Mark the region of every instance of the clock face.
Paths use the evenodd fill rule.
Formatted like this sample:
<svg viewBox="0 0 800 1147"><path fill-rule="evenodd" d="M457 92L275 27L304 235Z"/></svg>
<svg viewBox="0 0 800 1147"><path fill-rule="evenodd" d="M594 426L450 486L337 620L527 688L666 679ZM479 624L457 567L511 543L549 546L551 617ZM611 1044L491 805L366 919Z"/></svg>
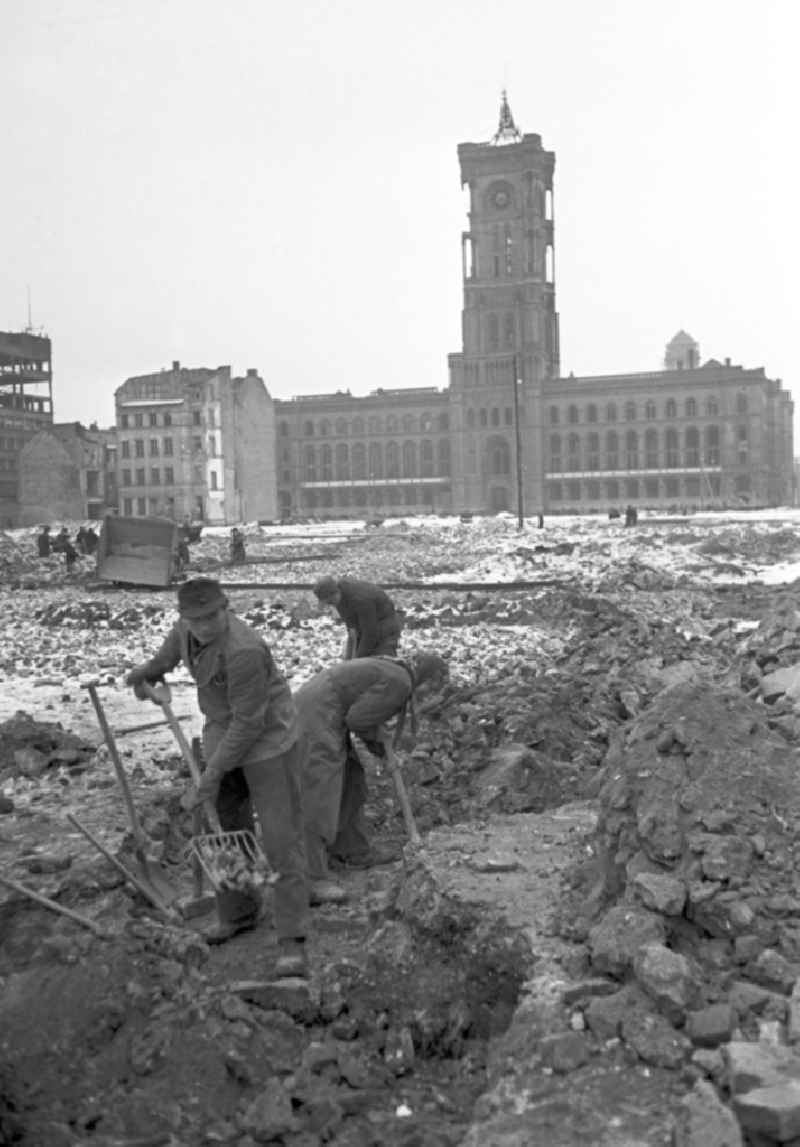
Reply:
<svg viewBox="0 0 800 1147"><path fill-rule="evenodd" d="M494 193L493 201L496 208L502 209L509 205L509 194L504 190L500 189Z"/></svg>

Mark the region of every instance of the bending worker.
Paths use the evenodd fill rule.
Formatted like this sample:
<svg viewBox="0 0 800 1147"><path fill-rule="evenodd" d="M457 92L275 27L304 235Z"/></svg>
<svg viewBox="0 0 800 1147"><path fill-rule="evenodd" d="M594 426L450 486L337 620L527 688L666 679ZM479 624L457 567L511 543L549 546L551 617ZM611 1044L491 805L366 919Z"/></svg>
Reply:
<svg viewBox="0 0 800 1147"><path fill-rule="evenodd" d="M368 867L381 861L368 840L364 813L367 791L365 774L352 740L357 735L375 757L385 757L383 723L402 713L413 698L444 686L448 673L447 664L435 654L419 653L406 662L373 656L340 662L316 674L294 694L303 745L303 792L307 855L313 904L344 899L343 890L329 880L328 857L348 867Z"/></svg>
<svg viewBox="0 0 800 1147"><path fill-rule="evenodd" d="M179 619L153 658L129 672L125 681L144 699L143 683L155 683L182 660L197 684L199 706L205 717L203 736L206 768L192 803L214 800L223 830L253 829L252 805L256 808L267 858L279 877L275 887L274 912L280 952L275 971L279 977L305 974L307 969L304 942L307 928L308 898L300 783L301 764L296 715L289 687L261 636L232 613L218 581L197 577L178 588ZM227 890L217 894L218 927L205 938L217 944L256 926L260 904L253 893Z"/></svg>
<svg viewBox="0 0 800 1147"><path fill-rule="evenodd" d="M313 592L321 603L335 606L348 631L348 637L345 659L381 656L396 656L402 626L402 622L391 599L385 591L376 585L365 581L344 577L338 579L327 575L318 580Z"/></svg>

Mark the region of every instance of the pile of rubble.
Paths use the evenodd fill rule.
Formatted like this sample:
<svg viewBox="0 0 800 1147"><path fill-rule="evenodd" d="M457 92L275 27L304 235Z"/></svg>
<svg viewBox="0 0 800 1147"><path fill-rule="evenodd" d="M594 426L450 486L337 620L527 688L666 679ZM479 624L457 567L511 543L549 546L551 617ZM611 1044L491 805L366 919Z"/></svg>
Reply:
<svg viewBox="0 0 800 1147"><path fill-rule="evenodd" d="M590 969L595 976L572 1001L581 1018L572 1024L601 1041L620 1041L652 1067L681 1069L697 1082L684 1107L677 1143L700 1145L699 1125L730 1129L712 1142L731 1143L785 1143L800 1135L800 1053L792 1050L800 1035L800 934L797 884L800 867L800 776L784 739L769 727L764 706L744 700L738 691L680 686L665 691L644 713L613 739L604 767L594 861L574 877L575 889L562 918L562 934L586 946Z"/></svg>
<svg viewBox="0 0 800 1147"><path fill-rule="evenodd" d="M35 610L33 616L40 625L53 628L132 630L162 622L167 611L157 605L149 604L130 606L115 610L108 601L93 599L81 601L52 601Z"/></svg>
<svg viewBox="0 0 800 1147"><path fill-rule="evenodd" d="M16 776L37 779L50 768L63 767L75 772L83 771L97 749L78 736L63 729L60 723L35 721L28 713L18 713L15 717L0 724L0 783L5 779Z"/></svg>

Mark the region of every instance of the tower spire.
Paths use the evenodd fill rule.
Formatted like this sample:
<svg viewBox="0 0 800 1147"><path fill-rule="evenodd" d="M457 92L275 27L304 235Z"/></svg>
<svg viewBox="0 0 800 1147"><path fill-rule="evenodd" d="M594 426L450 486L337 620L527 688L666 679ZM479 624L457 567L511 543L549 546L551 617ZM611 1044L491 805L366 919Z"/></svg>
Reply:
<svg viewBox="0 0 800 1147"><path fill-rule="evenodd" d="M490 142L495 145L520 142L522 135L515 123L508 101L506 88L502 89L498 129Z"/></svg>

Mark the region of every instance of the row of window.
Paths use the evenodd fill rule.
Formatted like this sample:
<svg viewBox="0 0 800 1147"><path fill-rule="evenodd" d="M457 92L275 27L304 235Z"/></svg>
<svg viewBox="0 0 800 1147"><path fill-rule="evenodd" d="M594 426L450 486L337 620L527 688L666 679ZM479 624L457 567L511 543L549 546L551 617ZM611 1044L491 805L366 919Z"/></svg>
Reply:
<svg viewBox="0 0 800 1147"><path fill-rule="evenodd" d="M171 411L151 411L147 412L137 411L131 415L127 412L121 412L119 420L120 429L142 428L146 425L152 428L161 426L168 427L173 425L172 415ZM192 413L192 426L202 426L202 412L196 408ZM209 425L213 426L215 422L214 409L208 411Z"/></svg>
<svg viewBox="0 0 800 1147"><path fill-rule="evenodd" d="M466 424L468 429L475 429L476 425L483 429L488 426L497 427L501 426L501 409L495 406L489 410L482 408L477 411L471 407L466 411ZM511 406L506 406L502 412L502 420L505 426L513 425L513 412ZM520 411L520 418L523 412Z"/></svg>
<svg viewBox="0 0 800 1147"><path fill-rule="evenodd" d="M340 508L345 509L353 507L364 508L371 506L379 508L383 506L392 507L402 506L415 507L433 507L435 495L434 491L409 485L388 488L379 492L373 492L366 488L325 490L302 490L302 505L307 510Z"/></svg>
<svg viewBox="0 0 800 1147"><path fill-rule="evenodd" d="M595 431L583 437L573 433L565 437L560 434L550 434L548 444L548 468L553 472L582 470L586 471L619 469L620 465L626 469L648 469L690 467L702 465L716 466L720 464L720 428L716 425L704 427L702 435L697 427L687 427L682 437L674 427L667 428L661 435L654 429L648 430L642 438L634 431L628 431L623 438L615 431L607 431L603 437ZM737 428L736 450L737 462L743 464L747 463L749 450L748 427L740 424Z"/></svg>
<svg viewBox="0 0 800 1147"><path fill-rule="evenodd" d="M139 468L134 471L127 469L121 470L121 482L122 486L143 485L162 485L169 486L174 485L175 480L173 467L169 466L163 468L163 484L162 480L162 470L158 467L151 467L149 484L147 480L147 472L145 468Z"/></svg>
<svg viewBox="0 0 800 1147"><path fill-rule="evenodd" d="M387 443L385 449L381 442L370 443L368 452L364 443L357 443L350 447L345 443L340 443L334 448L327 444L317 448L310 445L304 448L302 456L303 481L323 481L330 480L435 477L449 476L451 465L450 441L441 438L436 444L430 440L423 441L418 447L416 442L406 441L401 445L394 441Z"/></svg>
<svg viewBox="0 0 800 1147"><path fill-rule="evenodd" d="M443 411L435 415L425 411L418 419L415 415L407 414L401 417L393 414L386 415L385 419L378 415L370 415L366 420L358 415L349 422L343 416L332 421L324 418L316 423L309 419L303 423L303 436L310 437L350 436L355 437L366 434L421 433L428 433L434 430L445 431L449 429L449 412ZM279 424L279 436L286 437L291 432L288 421L282 420Z"/></svg>
<svg viewBox="0 0 800 1147"><path fill-rule="evenodd" d="M174 456L174 444L171 436L161 439L153 438L149 439L147 452L150 457L167 456ZM120 454L123 459L136 458L144 458L146 443L144 439L135 439L133 440L123 440L120 445ZM207 452L210 457L217 457L217 444L215 434L209 434L207 441ZM203 438L197 434L191 438L191 447L192 453L197 454L203 452Z"/></svg>
<svg viewBox="0 0 800 1147"><path fill-rule="evenodd" d="M642 499L650 500L692 498L719 498L721 493L721 481L719 475L702 476L670 477L662 479L655 477L641 479L637 478L578 481L555 481L547 483L547 494L549 503L567 502L576 505L586 501L595 502L606 501L611 503L624 499L632 501ZM748 494L751 489L750 475L736 475L734 486L737 494Z"/></svg>
<svg viewBox="0 0 800 1147"><path fill-rule="evenodd" d="M20 449L24 446L26 439L22 437L18 438L11 436L13 437L0 437L0 450L16 451Z"/></svg>
<svg viewBox="0 0 800 1147"><path fill-rule="evenodd" d="M594 402L583 407L573 404L566 408L566 422L571 425L583 422L591 424L599 421L599 408ZM638 404L633 401L627 401L622 408L624 421L629 422L638 420L640 416ZM688 397L683 404L683 416L688 417L697 417L700 408L696 398ZM710 396L704 402L704 414L709 417L719 417L719 403L717 398ZM644 419L648 421L656 420L659 416L656 400L650 399L644 403ZM610 401L604 408L605 422L614 423L619 420L619 411L616 403ZM663 417L675 419L678 415L678 404L674 398L669 398L664 402ZM551 425L558 425L562 419L563 409L552 404L549 409L549 421ZM739 393L736 402L736 414L747 414L748 407L747 394Z"/></svg>

